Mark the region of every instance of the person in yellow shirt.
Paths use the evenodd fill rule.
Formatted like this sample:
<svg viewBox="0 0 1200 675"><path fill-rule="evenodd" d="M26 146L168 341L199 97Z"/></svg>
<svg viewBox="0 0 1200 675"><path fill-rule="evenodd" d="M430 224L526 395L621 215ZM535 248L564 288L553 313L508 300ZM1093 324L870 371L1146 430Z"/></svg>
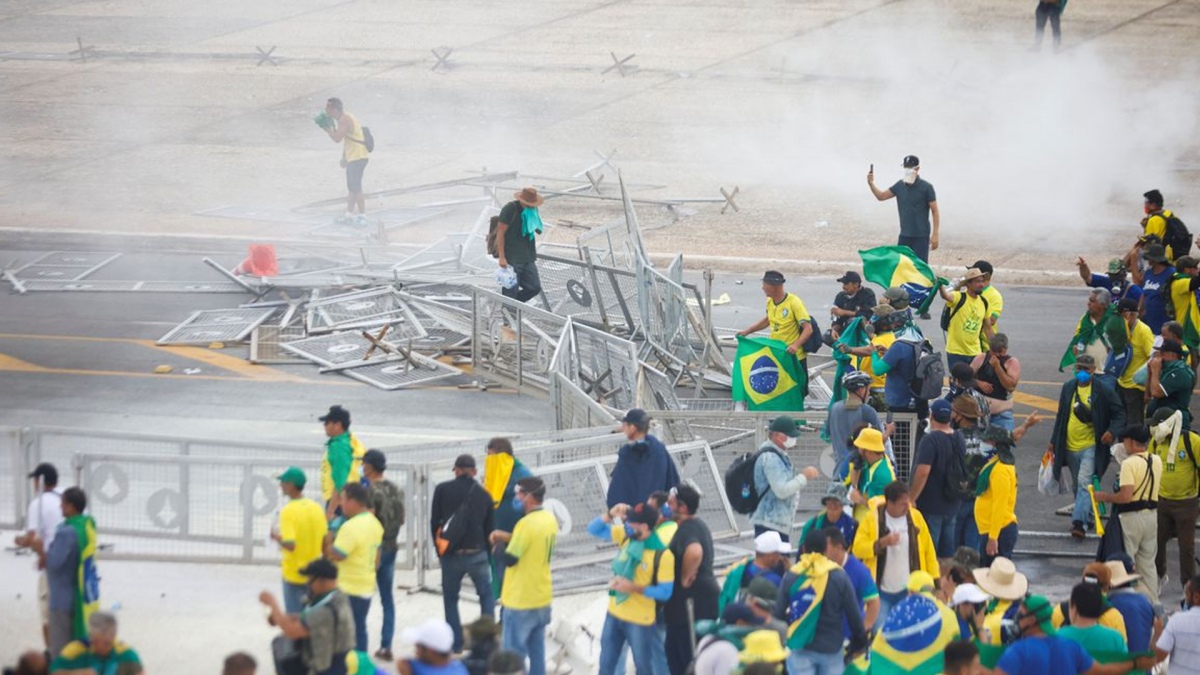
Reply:
<svg viewBox="0 0 1200 675"><path fill-rule="evenodd" d="M1171 211L1164 208L1165 199L1160 191L1155 188L1144 193L1144 210L1145 216L1142 220L1143 235L1139 242L1149 237L1154 237L1165 246L1165 252L1168 261L1175 261L1176 253L1171 247L1166 245L1167 219L1173 215Z"/></svg>
<svg viewBox="0 0 1200 675"><path fill-rule="evenodd" d="M599 675L615 675L626 672L622 661L625 645L629 646L637 671L643 673L666 673L668 669L664 643L656 626L657 604L668 601L674 589L675 558L668 546L659 540L653 529L661 516L655 507L644 503L633 507L619 505L591 522L587 529L592 536L617 543L620 549L612 564L614 577L609 587L609 606L601 637ZM624 518L624 524L613 525L615 518Z"/></svg>
<svg viewBox="0 0 1200 675"><path fill-rule="evenodd" d="M278 529L272 528L271 537L281 547L281 564L283 580L283 600L286 614L300 614L307 591L308 579L299 571L322 555L322 547L327 531L327 523L323 509L314 501L302 495L308 477L299 467L289 467L278 478L282 493L291 500L280 510Z"/></svg>
<svg viewBox="0 0 1200 675"><path fill-rule="evenodd" d="M1005 650L1003 625L1006 620L1014 621L1021 601L1028 591L1028 578L1018 571L1013 562L1008 558L1000 556L994 558L988 567L974 569L972 574L979 589L990 597L985 606L982 627L978 632L978 644L982 666L993 669Z"/></svg>
<svg viewBox="0 0 1200 675"><path fill-rule="evenodd" d="M1123 614L1107 599L1107 595L1111 588L1112 569L1103 563L1093 562L1086 565L1082 574L1082 583L1096 584L1104 595L1103 603L1104 608L1098 620L1098 624L1116 631L1123 639L1128 640L1126 623ZM1070 624L1069 601L1064 601L1055 605L1052 617L1052 625L1057 628Z"/></svg>
<svg viewBox="0 0 1200 675"><path fill-rule="evenodd" d="M978 269L984 273L984 287L980 293L981 297L988 302L988 319L992 326L992 333L999 332L998 322L1003 311L1004 305L1003 296L992 284L994 273L994 267L987 260L978 260L967 268L968 270L972 268ZM989 349L989 338L981 334L981 351L986 353Z"/></svg>
<svg viewBox="0 0 1200 675"><path fill-rule="evenodd" d="M1013 434L1002 427L993 425L984 432L983 439L992 449L990 457L980 471L975 490L974 516L980 537L981 564L988 567L997 556L1012 559L1019 531L1015 508L1018 490L1013 449L1014 441ZM1028 426L1022 426L1022 435Z"/></svg>
<svg viewBox="0 0 1200 675"><path fill-rule="evenodd" d="M1146 404L1144 384L1139 384L1134 378L1135 373L1146 365L1153 350L1155 337L1149 326L1139 319L1139 302L1130 298L1124 298L1117 303L1117 310L1127 326L1130 352L1128 361L1117 382L1117 392L1124 406L1126 424L1143 424Z"/></svg>
<svg viewBox="0 0 1200 675"><path fill-rule="evenodd" d="M1167 573L1166 544L1172 538L1178 539L1179 555L1179 581L1184 584L1195 575L1195 527L1200 509L1198 505L1198 467L1200 463L1200 434L1185 428L1182 413L1168 408L1159 408L1149 421L1152 436L1146 452L1161 459L1163 470L1157 513L1157 553L1155 561L1158 577L1165 580Z"/></svg>
<svg viewBox="0 0 1200 675"><path fill-rule="evenodd" d="M947 370L960 362L968 364L983 350L984 339L989 339L994 333L989 301L981 295L986 284L986 275L977 268L970 268L964 277L960 290L949 290L944 286L938 286L939 293L946 302L949 313L946 342Z"/></svg>
<svg viewBox="0 0 1200 675"><path fill-rule="evenodd" d="M502 636L503 649L518 653L523 661L528 656L530 675L545 675L545 631L551 620L552 578L550 566L559 533L558 522L554 515L543 508L547 488L542 479L533 476L519 479L514 488L513 507L520 516L511 534L497 529L491 534L492 543L506 542L502 563L509 568L503 582L501 593L503 631Z"/></svg>
<svg viewBox="0 0 1200 675"><path fill-rule="evenodd" d="M368 223L365 213L365 197L362 185L363 176L370 154L367 143L366 133L355 116L345 110L343 102L337 97L327 99L325 114L337 125L323 128L334 143L343 143L341 166L345 168L348 193L346 214L342 222L365 227Z"/></svg>
<svg viewBox="0 0 1200 675"><path fill-rule="evenodd" d="M769 270L763 274L762 289L766 299L766 316L751 326L739 332L738 335L745 336L770 327L770 338L787 344L787 352L795 358L803 381L798 382L800 392L806 392L808 383L806 353L803 346L812 334L813 324L810 315L799 297L786 291L784 285L787 281L781 272Z"/></svg>
<svg viewBox="0 0 1200 675"><path fill-rule="evenodd" d="M372 598L376 588L376 570L379 564L384 527L369 509L370 499L368 490L360 483L350 483L342 491L343 508L346 518L336 532L327 534L325 541L325 557L335 562L338 569L338 589L348 597L354 617L357 651L368 652L368 641L366 620Z"/></svg>
<svg viewBox="0 0 1200 675"><path fill-rule="evenodd" d="M1129 456L1120 463L1119 490L1115 493L1095 492L1095 501L1102 503L1112 503L1120 521L1125 552L1133 558L1152 603L1159 603L1159 587L1155 561L1157 554L1157 506L1163 473L1163 463L1160 457L1146 452L1150 437L1149 430L1143 425L1129 425L1118 436Z"/></svg>

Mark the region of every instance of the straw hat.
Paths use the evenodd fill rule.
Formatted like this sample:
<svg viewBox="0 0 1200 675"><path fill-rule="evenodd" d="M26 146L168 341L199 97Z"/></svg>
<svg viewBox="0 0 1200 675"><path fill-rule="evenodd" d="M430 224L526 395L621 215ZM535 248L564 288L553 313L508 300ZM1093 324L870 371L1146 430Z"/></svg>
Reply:
<svg viewBox="0 0 1200 675"><path fill-rule="evenodd" d="M1110 585L1114 588L1118 588L1131 582L1141 579L1141 575L1131 573L1127 571L1124 563L1118 560L1112 560L1104 563L1109 569L1111 573Z"/></svg>
<svg viewBox="0 0 1200 675"><path fill-rule="evenodd" d="M1028 590L1028 581L1026 576L1017 571L1012 561L1003 557L996 557L989 568L978 568L973 571L977 586L990 595L999 599L1015 601L1023 598Z"/></svg>
<svg viewBox="0 0 1200 675"><path fill-rule="evenodd" d="M964 277L964 281L969 281L973 279L985 276L985 273L981 270L977 268L969 268L966 273Z"/></svg>
<svg viewBox="0 0 1200 675"><path fill-rule="evenodd" d="M741 663L755 663L759 662L778 663L785 661L789 653L783 646L779 633L775 630L766 629L750 632L743 640L743 648L738 656Z"/></svg>
<svg viewBox="0 0 1200 675"><path fill-rule="evenodd" d="M853 445L862 450L883 454L885 451L884 443L882 434L879 430L872 427L867 427L861 431L855 440Z"/></svg>
<svg viewBox="0 0 1200 675"><path fill-rule="evenodd" d="M541 206L544 202L544 198L539 195L536 188L530 186L522 189L521 191L514 193L515 199L524 206L534 208Z"/></svg>

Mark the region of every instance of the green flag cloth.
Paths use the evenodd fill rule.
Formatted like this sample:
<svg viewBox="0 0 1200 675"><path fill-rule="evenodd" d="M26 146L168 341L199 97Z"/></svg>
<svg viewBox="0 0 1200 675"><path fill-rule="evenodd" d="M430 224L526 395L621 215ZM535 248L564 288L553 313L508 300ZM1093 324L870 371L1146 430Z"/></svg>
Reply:
<svg viewBox="0 0 1200 675"><path fill-rule="evenodd" d="M922 261L908 246L884 246L858 251L863 263L863 275L865 279L886 288L896 286L904 288L908 293L911 306L915 307L918 313L925 313L936 297L938 286L947 282L936 275L926 262Z"/></svg>
<svg viewBox="0 0 1200 675"><path fill-rule="evenodd" d="M1126 327L1123 340L1121 326L1125 326L1124 322L1117 313L1115 305L1110 305L1100 319L1094 322L1086 311L1078 322L1076 331L1060 361L1059 369L1060 373L1066 368L1075 364L1077 355L1085 347L1098 339L1111 351L1117 348L1113 343L1114 338L1119 344L1119 349L1123 349L1128 343L1128 332ZM1104 363L1097 366L1103 367Z"/></svg>

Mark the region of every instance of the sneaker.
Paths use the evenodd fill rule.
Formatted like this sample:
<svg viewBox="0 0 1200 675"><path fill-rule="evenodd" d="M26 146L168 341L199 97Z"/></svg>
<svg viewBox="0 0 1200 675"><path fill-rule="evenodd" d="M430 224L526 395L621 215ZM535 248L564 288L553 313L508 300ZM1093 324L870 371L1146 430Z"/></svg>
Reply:
<svg viewBox="0 0 1200 675"><path fill-rule="evenodd" d="M390 662L394 659L394 655L390 649L382 648L375 652L374 657L378 659Z"/></svg>
<svg viewBox="0 0 1200 675"><path fill-rule="evenodd" d="M923 312L918 316L922 320L931 320L931 315L927 312Z"/></svg>
<svg viewBox="0 0 1200 675"><path fill-rule="evenodd" d="M354 227L359 228L367 227L370 224L365 214L359 214L353 218L351 223Z"/></svg>
<svg viewBox="0 0 1200 675"><path fill-rule="evenodd" d="M1086 533L1083 522L1078 521L1073 521L1070 533L1073 538L1079 541L1086 539Z"/></svg>

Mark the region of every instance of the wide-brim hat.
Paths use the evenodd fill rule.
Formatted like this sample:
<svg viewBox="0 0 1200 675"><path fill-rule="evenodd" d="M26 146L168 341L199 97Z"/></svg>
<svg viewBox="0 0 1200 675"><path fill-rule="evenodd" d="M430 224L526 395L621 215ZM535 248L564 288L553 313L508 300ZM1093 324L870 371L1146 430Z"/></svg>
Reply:
<svg viewBox="0 0 1200 675"><path fill-rule="evenodd" d="M965 282L968 281L985 276L984 272L977 268L969 268L963 278Z"/></svg>
<svg viewBox="0 0 1200 675"><path fill-rule="evenodd" d="M1026 576L1018 572L1010 559L1003 557L996 557L989 568L976 568L973 573L977 586L985 592L994 597L1005 600L1016 601L1024 597L1028 590L1028 580Z"/></svg>
<svg viewBox="0 0 1200 675"><path fill-rule="evenodd" d="M1134 581L1141 579L1141 575L1129 572L1125 564L1119 560L1111 560L1103 564L1111 571L1110 587L1118 588Z"/></svg>
<svg viewBox="0 0 1200 675"><path fill-rule="evenodd" d="M849 506L851 502L848 495L848 487L844 482L836 481L831 481L828 486L826 492L822 497L820 502L823 506L827 504L829 500L836 500L844 506Z"/></svg>
<svg viewBox="0 0 1200 675"><path fill-rule="evenodd" d="M541 206L545 200L538 192L536 188L529 186L513 194L514 198L524 206L534 208Z"/></svg>
<svg viewBox="0 0 1200 675"><path fill-rule="evenodd" d="M1145 246L1142 253L1142 258L1151 262L1163 263L1168 261L1163 244L1153 243Z"/></svg>
<svg viewBox="0 0 1200 675"><path fill-rule="evenodd" d="M854 446L862 450L879 453L885 453L885 448L882 434L879 430L872 427L869 427L862 430L854 441Z"/></svg>
<svg viewBox="0 0 1200 675"><path fill-rule="evenodd" d="M769 629L750 632L743 639L743 648L739 654L739 661L744 664L761 662L778 663L786 660L789 653L784 647L778 631Z"/></svg>

